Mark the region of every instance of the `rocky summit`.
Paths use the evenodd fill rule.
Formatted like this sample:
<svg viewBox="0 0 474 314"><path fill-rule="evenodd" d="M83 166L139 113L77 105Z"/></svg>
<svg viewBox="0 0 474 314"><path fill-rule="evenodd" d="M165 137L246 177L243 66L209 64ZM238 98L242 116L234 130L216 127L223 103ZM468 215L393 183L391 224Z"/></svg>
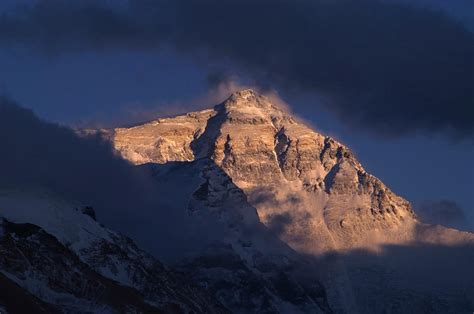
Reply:
<svg viewBox="0 0 474 314"><path fill-rule="evenodd" d="M365 171L350 149L333 138L319 134L265 97L249 89L233 93L226 101L210 109L170 118L159 119L146 124L128 128L113 129L113 144L123 157L138 165L148 163L164 164L170 162L209 159L227 174L235 185L244 191L250 203L257 209L259 218L269 229L278 227L281 239L300 252L315 254L358 248L376 249L382 245L406 243L414 241L443 241L453 237L462 242L473 240L472 234L444 230L430 231L434 227L427 226L419 222L409 202L394 193L376 177ZM439 236L440 231L451 236Z"/></svg>

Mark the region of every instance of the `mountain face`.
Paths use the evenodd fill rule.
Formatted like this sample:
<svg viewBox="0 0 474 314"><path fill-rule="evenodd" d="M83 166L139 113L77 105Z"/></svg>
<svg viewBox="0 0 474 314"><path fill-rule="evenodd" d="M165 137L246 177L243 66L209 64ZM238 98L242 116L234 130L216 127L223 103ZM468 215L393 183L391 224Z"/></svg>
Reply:
<svg viewBox="0 0 474 314"><path fill-rule="evenodd" d="M158 181L167 182L169 165L175 170L190 166L202 178L189 199L187 209L192 216L210 215L223 222L232 230L241 230L223 247L242 248L245 241L253 242L252 260L244 257L248 253L234 252L255 269L255 255L264 254L266 244L257 243L263 233L276 237L292 251L318 265L309 267L323 285L332 312L393 312L398 313L441 312L468 312L474 302L473 273L469 263L474 262L473 253L474 235L439 226L426 225L418 220L409 202L394 193L377 178L366 171L347 147L332 138L319 134L264 97L250 90L244 90L233 94L224 102L210 109L170 118L164 118L130 128L119 128L108 132L108 136L119 153L134 164L153 169L152 174ZM425 275L431 270L423 264L440 262L445 248L457 253L462 262L457 270L449 269L450 263L443 260L444 267L435 270L450 274L437 281L430 276L415 279L407 263ZM191 273L213 287L219 286L208 271L194 269L195 263L190 263ZM248 238L242 229L258 224L262 234ZM225 293L217 288L213 294ZM283 256L291 253L280 251ZM231 304L228 298L224 303Z"/></svg>
<svg viewBox="0 0 474 314"><path fill-rule="evenodd" d="M13 313L35 312L44 313L310 313L471 313L474 306L474 234L421 223L408 202L394 193L378 179L366 171L347 147L332 138L319 134L267 98L248 89L232 94L226 101L210 109L170 118L164 118L130 128L79 131L82 137L101 133L121 156L133 164L133 175L147 179L147 192L156 193L160 201L151 208L131 208L138 217L127 230L127 217L108 217L127 213L94 209L47 192L0 191L0 312Z"/></svg>
<svg viewBox="0 0 474 314"><path fill-rule="evenodd" d="M385 244L405 243L411 241L430 241L428 227L418 221L409 202L395 194L376 177L366 172L349 149L331 137L321 135L297 120L266 98L250 90L244 90L233 94L223 103L211 109L172 118L161 119L131 128L118 128L113 131L113 144L123 157L138 165L148 163L188 162L206 158L212 161L229 176L237 187L243 190L250 202L258 211L258 217L268 228L278 228L282 239L300 252L315 254L358 248L373 248ZM472 240L472 235L459 233L456 237L458 241ZM281 225L282 219L289 222Z"/></svg>
<svg viewBox="0 0 474 314"><path fill-rule="evenodd" d="M198 225L200 220L217 222L205 226L219 229L220 238L205 249L181 258L173 269L167 268L154 257L140 249L131 239L104 227L96 221L94 209L69 202L44 191L32 192L0 191L0 285L9 288L9 294L0 294L0 304L6 313L19 313L23 311L51 313L130 313L282 313L331 313L324 288L314 276L303 278L302 271L316 265L302 259L292 250L265 229L259 222L255 209L246 202L246 197L217 166L203 160L195 163L172 165L166 169L154 167L142 169L155 177L159 190L166 192L159 184L165 181L168 188L175 189L172 182L183 187L183 181L175 179L194 173L203 182L189 198L189 206L184 209Z"/></svg>
<svg viewBox="0 0 474 314"><path fill-rule="evenodd" d="M200 248L189 254L181 254L173 266L182 272L188 274L198 285L211 292L226 308L235 313L331 313L326 290L316 276L304 273L308 269L317 269L318 265L311 260L304 259L265 227L259 220L256 209L248 203L245 193L235 185L226 173L211 160L204 158L189 162L167 163L166 165L152 164L143 165L142 170L151 175L157 182L156 190L167 196L168 201L175 205L169 209L180 208L185 212L192 225L185 225L177 228L191 228L195 225L205 226L191 233L199 239L199 232L205 233L207 240L205 245L199 245L199 240L193 239L193 244Z"/></svg>

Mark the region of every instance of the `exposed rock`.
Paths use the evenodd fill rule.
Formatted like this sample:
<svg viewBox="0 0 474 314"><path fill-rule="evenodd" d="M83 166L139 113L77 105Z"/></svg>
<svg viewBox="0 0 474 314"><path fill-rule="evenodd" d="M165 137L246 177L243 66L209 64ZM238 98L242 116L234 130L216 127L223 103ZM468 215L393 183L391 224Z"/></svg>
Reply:
<svg viewBox="0 0 474 314"><path fill-rule="evenodd" d="M125 158L139 164L152 162L163 163L170 161L189 161L194 159L194 152L191 148L191 143L202 134L206 126L207 120L217 113L213 110L203 110L205 111L191 113L173 118L165 118L156 120L146 124L130 128L119 128L114 130L113 135L115 146Z"/></svg>
<svg viewBox="0 0 474 314"><path fill-rule="evenodd" d="M183 116L165 119L164 127L159 120L129 129L116 129L113 143L118 152L134 164L153 163L163 164L172 161L188 161L192 164L199 160L212 161L205 170L201 171L202 183L196 188L189 206L190 212L197 215L201 213L216 215L239 233L245 221L254 221L256 217L272 233L300 254L321 259L326 271L321 276L331 310L338 312L380 312L384 303L395 312L454 312L468 308L474 297L465 295L467 290L456 290L453 297L439 291L433 293L428 280L412 290L410 281L397 281L399 276L403 277L406 271L382 264L374 273L370 257L358 266L343 255L360 250L381 254L386 247L420 245L474 246L474 235L440 227L426 226L419 222L409 202L394 193L377 178L366 171L347 147L330 137L319 134L264 97L249 89L232 94L225 102L209 110L193 113L193 117ZM236 268L244 273L249 269L258 269L251 276L262 276L266 263L252 264L243 247L252 247L254 257L264 247L253 244L256 239L237 236L228 241L238 256L229 260L235 261L239 258L245 263ZM220 293L218 278L224 277L225 270L205 271L201 267L190 269L193 276L208 283L216 294ZM388 278L386 291L372 288L383 279ZM237 291L241 291L238 284L242 278L229 273ZM383 296L384 302L372 302L374 290ZM251 304L258 308L264 303L265 295L261 294L262 298ZM278 276L269 282L292 282ZM243 215L251 212L250 204L257 210L256 215ZM228 292L222 292L227 296L224 303L231 304ZM360 271L370 274L361 281ZM457 253L467 257L462 246ZM277 289L277 285L265 285L269 289ZM386 271L395 273L384 278ZM154 142L167 143L162 145L149 144Z"/></svg>
<svg viewBox="0 0 474 314"><path fill-rule="evenodd" d="M193 160L194 156L211 158L250 198L250 202L257 208L259 216L263 223L270 225L271 217L286 213L287 208L274 206L256 196L264 190L286 197L294 196L304 202L299 206L301 211L308 213L309 224L288 228L289 232L297 232L308 235L306 253L322 249L314 246L314 230L297 231L298 228L313 228L322 224L332 236L331 245L325 245L325 250L354 247L370 247L386 243L396 243L410 239L416 219L409 203L389 190L381 181L366 172L348 148L332 138L324 136L312 130L275 105L268 99L250 90L244 90L233 94L223 103L212 109L173 118L162 119L128 129L115 129L114 146L123 156L136 164L149 162L164 163L171 160L178 161ZM301 243L291 243L292 234L282 234L282 238L294 247L303 250ZM348 223L343 233L338 225L342 218ZM168 143L165 145L150 145L145 143ZM310 200L319 199L318 203Z"/></svg>
<svg viewBox="0 0 474 314"><path fill-rule="evenodd" d="M250 264L234 251L233 246L226 244L214 244L200 255L182 266L183 271L190 273L195 280L200 283L203 288L213 292L222 303L234 313L331 313L328 303L325 290L318 281L313 281L309 285L297 279L294 275L293 270L299 268L296 261L288 260L282 256L267 256L260 253L253 255L253 260ZM284 258L285 262L279 262L278 258Z"/></svg>

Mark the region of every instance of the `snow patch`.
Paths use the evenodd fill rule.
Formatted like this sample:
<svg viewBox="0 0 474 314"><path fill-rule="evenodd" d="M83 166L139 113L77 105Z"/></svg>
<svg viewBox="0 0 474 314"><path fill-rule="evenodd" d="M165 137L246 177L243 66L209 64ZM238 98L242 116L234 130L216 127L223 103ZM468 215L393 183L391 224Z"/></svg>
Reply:
<svg viewBox="0 0 474 314"><path fill-rule="evenodd" d="M29 223L34 224L42 228L47 232L55 236L61 243L77 252L84 248L88 248L92 243L98 239L104 239L110 241L109 233L89 216L84 214L77 210L75 204L63 200L50 194L41 192L36 193L13 191L0 191L0 216L14 223Z"/></svg>

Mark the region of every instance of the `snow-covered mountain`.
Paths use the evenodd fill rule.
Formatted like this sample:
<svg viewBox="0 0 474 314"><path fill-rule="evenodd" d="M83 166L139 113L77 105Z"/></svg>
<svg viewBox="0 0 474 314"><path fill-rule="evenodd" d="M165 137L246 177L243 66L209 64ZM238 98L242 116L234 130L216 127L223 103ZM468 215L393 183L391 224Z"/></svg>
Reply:
<svg viewBox="0 0 474 314"><path fill-rule="evenodd" d="M188 208L193 214L205 211L220 215L230 215L229 208L238 206L237 214L250 220L257 219L273 234L299 254L317 259L327 270L318 276L325 285L333 311L384 311L405 312L436 311L443 312L466 310L473 306L474 298L472 287L474 273L468 263L473 261L473 251L465 248L474 245L474 235L452 229L424 224L418 220L409 202L394 193L377 178L366 172L349 148L330 137L319 134L267 98L248 89L233 94L224 102L210 109L170 118L160 119L138 126L107 131L108 136L122 156L137 165L154 164L156 168L178 162L182 164L196 164L205 161L213 168L222 170L218 177L227 177L235 186L233 193L246 195L230 199L230 207L221 202L223 188L212 185L217 179L214 171L200 170L203 182L194 192ZM433 291L430 279L414 287L404 267L395 263L388 263L381 257L396 254L396 260L405 254L413 257L413 247L418 247L418 258L406 259L415 269L419 263L436 263L442 256L442 248L447 247L459 254L464 277L453 271L443 284L447 291ZM378 292L383 302L374 302L370 296L381 281L386 288ZM256 217L247 217L247 201L258 212ZM352 253L358 255L357 262L351 260ZM204 204L195 208L196 198ZM154 175L159 181L162 174L158 172ZM454 287L459 278L459 287ZM394 280L386 277L399 277Z"/></svg>
<svg viewBox="0 0 474 314"><path fill-rule="evenodd" d="M227 313L226 309L204 290L196 286L185 276L170 270L150 255L139 249L129 238L105 228L95 220L93 208L67 202L45 191L2 191L0 195L0 270L2 287L12 286L17 290L6 294L3 290L0 294L0 302L5 308L6 313L36 312L99 313L121 313L200 312Z"/></svg>
<svg viewBox="0 0 474 314"><path fill-rule="evenodd" d="M376 177L366 172L348 148L331 137L321 135L297 120L266 98L250 90L244 90L233 94L223 103L211 109L172 118L159 119L146 124L128 128L114 129L112 139L115 147L125 158L138 165L148 163L165 164L171 162L190 162L196 160L209 159L229 176L238 188L242 189L258 212L258 218L269 228L276 227L282 219L289 220L280 230L280 237L291 246L301 252L312 254L358 248L376 249L382 245L404 243L415 241L443 243L447 242L472 243L473 234L438 229L419 222L409 202L395 194ZM443 238L440 233L450 234Z"/></svg>
<svg viewBox="0 0 474 314"><path fill-rule="evenodd" d="M163 118L133 127L104 130L82 130L79 134L85 138L100 133L131 166L121 160L103 176L119 172L112 180L127 178L135 181L120 190L114 202L100 202L96 212L92 208L44 190L0 190L0 285L8 288L8 293L0 293L0 312L56 312L275 313L471 313L474 308L474 235L440 226L427 225L419 221L409 202L393 192L374 176L366 172L349 148L330 137L319 134L271 100L250 90L244 90L233 94L224 102L210 109L170 118ZM90 184L107 184L107 197L114 197L114 182L103 178ZM37 164L41 167L38 177L47 176L46 166L55 167L53 162ZM38 182L54 181L56 188L62 175ZM57 132L52 130L41 139L46 142ZM87 195L91 200L101 201L89 192L75 195ZM101 155L101 165L106 165L109 157ZM119 211L109 207L118 206L125 202ZM94 146L88 144L80 147L87 150ZM37 167L29 167L25 177ZM37 126L42 123L28 116ZM61 140L68 138L61 129ZM10 161L20 154L11 153ZM65 172L68 163L59 169ZM24 141L31 134L25 132Z"/></svg>
<svg viewBox="0 0 474 314"><path fill-rule="evenodd" d="M176 203L184 199L185 211L194 224L206 226L207 230L199 229L210 238L209 245L184 257L176 265L181 271L189 274L203 287L210 290L219 301L230 310L237 313L317 313L331 311L327 302L326 290L315 276L304 272L319 267L311 260L305 259L283 242L263 224L259 220L256 209L248 203L245 193L235 185L227 174L211 160L205 158L185 163L169 163L165 165L151 164L143 166L143 170L153 176L157 183L157 190L169 197L171 202ZM177 194L176 190L185 191L191 186L191 191L188 195Z"/></svg>
<svg viewBox="0 0 474 314"><path fill-rule="evenodd" d="M199 189L189 197L189 206L184 210L196 220L214 221L220 228L222 238L216 240L204 250L184 256L172 269L166 267L155 258L137 247L132 240L99 224L95 219L93 208L64 200L46 191L1 191L0 196L1 235L0 240L0 266L2 287L13 286L16 290L1 296L0 301L6 313L15 313L23 311L81 313L85 312L104 313L217 313L238 312L271 313L280 312L303 313L321 313L330 311L324 287L313 277L302 278L302 270L316 265L302 259L292 250L265 229L259 222L255 209L246 203L245 196L218 167L205 161L200 161L190 165L177 165L163 169L152 167L143 170L156 177L158 190L163 182L171 189L177 188L171 182L182 185L182 181L176 179L193 173L205 180ZM20 306L16 300L23 300L25 304ZM209 223L209 228L219 228Z"/></svg>
<svg viewBox="0 0 474 314"><path fill-rule="evenodd" d="M0 102L0 127L7 135L0 168L11 180L1 180L0 216L7 227L2 234L0 248L6 252L0 270L8 279L5 284L15 288L17 295L46 309L62 312L166 312L190 313L231 312L242 313L309 312L330 312L325 288L314 276L306 274L304 270L318 268L313 261L303 259L260 222L255 208L247 202L247 197L218 166L208 159L133 167L127 162L120 160L96 138L79 138L71 131L40 120L31 113L13 104ZM26 224L46 237L26 234L21 240L15 231L11 232L11 224ZM0 301L4 311L16 313L22 308L9 297L3 297ZM32 186L55 192L14 192L31 191ZM172 268L163 267L156 257L167 262ZM91 208L84 206L83 201L97 209L97 217ZM19 260L24 267L12 268ZM131 236L138 245L122 235ZM18 251L17 244L27 248ZM60 143L57 147L48 143Z"/></svg>

